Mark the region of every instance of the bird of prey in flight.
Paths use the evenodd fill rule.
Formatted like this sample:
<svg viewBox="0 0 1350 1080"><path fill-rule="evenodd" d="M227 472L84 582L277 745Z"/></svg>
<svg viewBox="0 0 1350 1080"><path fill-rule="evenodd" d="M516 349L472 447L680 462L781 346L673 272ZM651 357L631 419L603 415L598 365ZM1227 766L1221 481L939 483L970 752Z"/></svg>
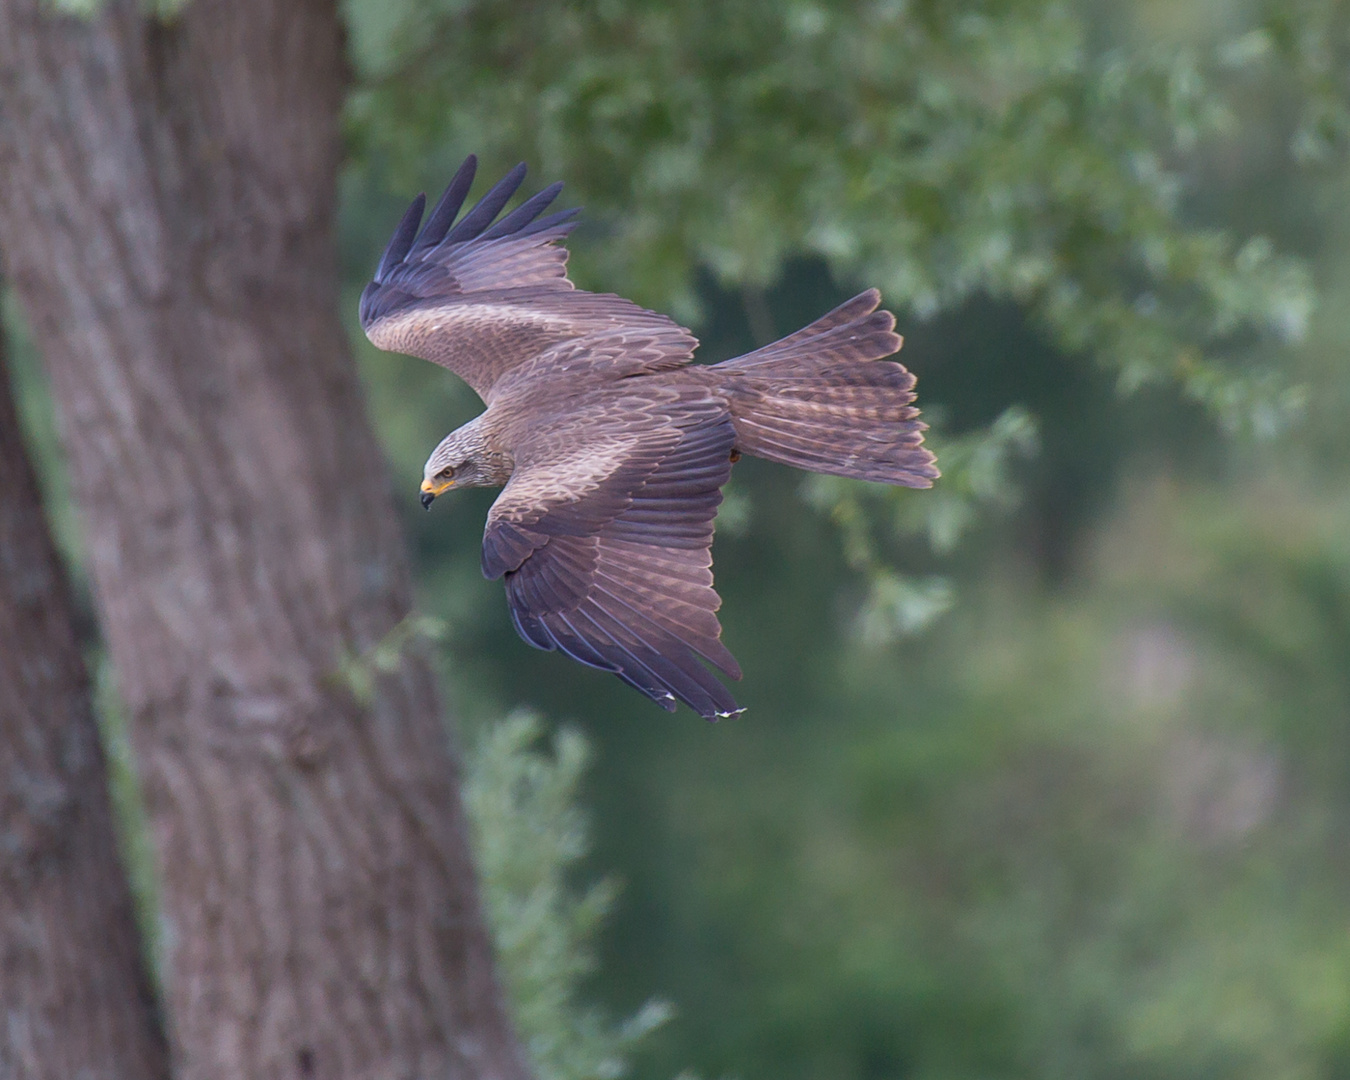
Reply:
<svg viewBox="0 0 1350 1080"><path fill-rule="evenodd" d="M915 376L888 358L902 345L876 290L867 290L794 334L716 366L691 364L697 339L674 321L618 296L577 290L566 276L564 239L575 225L576 209L539 217L563 187L555 183L497 218L525 178L520 164L459 218L477 166L470 156L424 222L425 197L419 194L401 220L360 302L360 323L375 346L432 360L463 378L488 407L441 442L424 466L422 505L454 487L503 487L488 515L482 550L482 569L488 579L504 578L511 619L524 640L615 675L672 712L680 700L709 720L736 715L742 710L703 660L738 680L742 671L722 640L711 566L712 524L733 464L743 453L821 473L926 489L938 475L913 403Z"/></svg>

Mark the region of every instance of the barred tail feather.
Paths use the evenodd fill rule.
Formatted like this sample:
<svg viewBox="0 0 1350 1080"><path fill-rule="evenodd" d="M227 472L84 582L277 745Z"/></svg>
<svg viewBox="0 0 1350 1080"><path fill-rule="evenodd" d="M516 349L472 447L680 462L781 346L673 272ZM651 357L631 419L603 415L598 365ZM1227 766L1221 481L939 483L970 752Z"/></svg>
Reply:
<svg viewBox="0 0 1350 1080"><path fill-rule="evenodd" d="M738 451L811 471L926 489L939 474L932 453L921 445L926 427L913 404L915 377L900 364L882 359L895 353L903 341L894 331L894 316L876 309L881 299L876 290L868 290L798 332L744 356L714 366L730 404Z"/></svg>

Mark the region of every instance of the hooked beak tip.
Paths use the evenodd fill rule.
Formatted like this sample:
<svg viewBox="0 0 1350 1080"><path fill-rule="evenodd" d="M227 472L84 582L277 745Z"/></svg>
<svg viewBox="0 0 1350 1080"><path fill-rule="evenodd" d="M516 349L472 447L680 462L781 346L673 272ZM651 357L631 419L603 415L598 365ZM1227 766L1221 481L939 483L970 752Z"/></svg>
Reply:
<svg viewBox="0 0 1350 1080"><path fill-rule="evenodd" d="M435 495L429 492L423 492L420 499L422 507L429 511L432 503L436 497Z"/></svg>

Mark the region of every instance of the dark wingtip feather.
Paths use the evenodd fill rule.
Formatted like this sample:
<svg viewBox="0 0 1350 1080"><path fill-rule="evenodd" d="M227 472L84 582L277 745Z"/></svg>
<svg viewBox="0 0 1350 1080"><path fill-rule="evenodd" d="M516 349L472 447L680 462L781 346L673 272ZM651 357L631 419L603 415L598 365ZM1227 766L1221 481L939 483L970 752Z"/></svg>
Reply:
<svg viewBox="0 0 1350 1080"><path fill-rule="evenodd" d="M470 154L461 165L441 196L417 239L414 250L421 251L439 244L444 239L460 210L474 180L478 161L476 155Z"/></svg>
<svg viewBox="0 0 1350 1080"><path fill-rule="evenodd" d="M663 709L669 713L675 713L677 706L677 699L667 691L652 690L622 671L615 673L626 683L636 689Z"/></svg>
<svg viewBox="0 0 1350 1080"><path fill-rule="evenodd" d="M425 193L419 193L401 219L381 259L374 276L374 281L379 284L384 280L388 273L404 259L410 251L425 209L426 201Z"/></svg>
<svg viewBox="0 0 1350 1080"><path fill-rule="evenodd" d="M508 611L512 622L519 635L527 644L542 651L555 651L557 647L551 635L537 617L521 611L516 605L509 605Z"/></svg>
<svg viewBox="0 0 1350 1080"><path fill-rule="evenodd" d="M710 714L701 714L705 720L715 723L723 719L734 719L740 716L746 711L746 707L742 706L737 706L729 711L716 711Z"/></svg>
<svg viewBox="0 0 1350 1080"><path fill-rule="evenodd" d="M522 229L535 219L546 207L554 201L563 188L562 182L556 182L530 198L481 235L481 239L490 240L515 233Z"/></svg>
<svg viewBox="0 0 1350 1080"><path fill-rule="evenodd" d="M358 311L360 322L363 327L368 327L372 321L371 317L374 306L375 296L379 288L379 283L373 280L364 288L359 301Z"/></svg>
<svg viewBox="0 0 1350 1080"><path fill-rule="evenodd" d="M522 183L527 171L525 164L520 163L492 188L445 237L445 242L454 243L473 239L491 223Z"/></svg>
<svg viewBox="0 0 1350 1080"><path fill-rule="evenodd" d="M574 207L542 218L523 228L516 234L520 236L531 236L549 229L566 226L566 231L570 231L578 223L574 220L578 217L582 211L582 207Z"/></svg>

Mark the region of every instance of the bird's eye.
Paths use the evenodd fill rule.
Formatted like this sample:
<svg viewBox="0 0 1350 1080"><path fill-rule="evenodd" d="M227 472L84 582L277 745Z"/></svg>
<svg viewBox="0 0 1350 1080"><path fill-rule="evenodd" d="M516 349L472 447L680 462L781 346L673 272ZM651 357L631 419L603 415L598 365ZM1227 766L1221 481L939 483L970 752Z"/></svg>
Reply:
<svg viewBox="0 0 1350 1080"><path fill-rule="evenodd" d="M454 467L448 466L437 473L437 478L443 480L449 480L453 478L455 471Z"/></svg>

